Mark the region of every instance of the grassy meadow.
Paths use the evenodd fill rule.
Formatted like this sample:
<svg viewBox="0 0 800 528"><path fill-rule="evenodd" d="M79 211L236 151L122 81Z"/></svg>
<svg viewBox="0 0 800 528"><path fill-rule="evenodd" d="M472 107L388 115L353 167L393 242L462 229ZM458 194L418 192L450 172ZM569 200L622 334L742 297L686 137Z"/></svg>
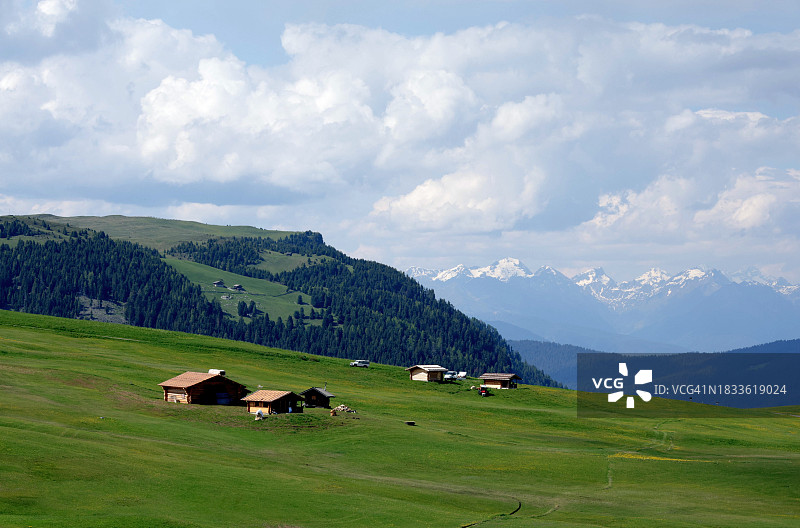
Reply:
<svg viewBox="0 0 800 528"><path fill-rule="evenodd" d="M440 385L409 381L403 368L373 364L369 369L349 368L346 361L185 334L0 311L0 527L359 527L363 526L502 527L555 526L561 527L800 526L800 418L636 419L577 419L575 392L528 386L482 398L468 388L475 380ZM300 391L327 383L335 405L346 404L358 412L332 417L322 408L300 414L273 416L257 423L242 407L192 406L165 403L158 383L187 370L206 371L209 367L226 369L229 377L255 390L259 388Z"/></svg>
<svg viewBox="0 0 800 528"><path fill-rule="evenodd" d="M171 220L148 217L128 217L119 215L60 217L49 215L34 215L35 217L59 224L68 223L72 228L87 229L104 232L114 239L130 241L162 251L170 248L182 242L204 242L210 238L235 236L242 237L281 238L294 232L282 231L267 230L249 226L219 226L190 221Z"/></svg>
<svg viewBox="0 0 800 528"><path fill-rule="evenodd" d="M199 285L208 300L216 299L226 313L238 318L238 302L243 301L249 305L251 301L256 303L258 310L268 313L271 319L275 320L279 317L285 320L303 307L306 316L311 309L309 296L293 290L287 290L286 286L265 280L240 275L190 261L167 257L165 261L192 282ZM213 282L217 280L224 280L225 287L214 287ZM242 285L243 290L239 291L230 288L236 284ZM298 305L298 295L303 295L304 305ZM306 322L312 324L321 324L320 319ZM246 317L246 322L251 319Z"/></svg>

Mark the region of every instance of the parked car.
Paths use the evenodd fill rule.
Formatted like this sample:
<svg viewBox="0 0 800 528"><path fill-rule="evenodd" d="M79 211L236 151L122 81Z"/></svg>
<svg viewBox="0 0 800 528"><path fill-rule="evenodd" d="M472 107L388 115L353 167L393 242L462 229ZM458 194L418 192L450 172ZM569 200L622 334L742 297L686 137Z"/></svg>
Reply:
<svg viewBox="0 0 800 528"><path fill-rule="evenodd" d="M454 371L447 371L444 375L444 380L454 380L458 378L458 373Z"/></svg>
<svg viewBox="0 0 800 528"><path fill-rule="evenodd" d="M370 360L357 360L350 362L350 366L353 367L359 367L368 368L370 364Z"/></svg>

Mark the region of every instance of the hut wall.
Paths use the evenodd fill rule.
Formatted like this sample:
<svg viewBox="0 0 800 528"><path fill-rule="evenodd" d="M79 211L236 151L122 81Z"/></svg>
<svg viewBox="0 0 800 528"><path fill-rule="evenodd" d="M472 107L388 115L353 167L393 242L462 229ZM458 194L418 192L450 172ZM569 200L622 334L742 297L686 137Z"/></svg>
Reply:
<svg viewBox="0 0 800 528"><path fill-rule="evenodd" d="M188 403L188 400L186 392L184 389L174 388L169 388L165 387L164 390L165 393L164 398L165 401L175 403Z"/></svg>
<svg viewBox="0 0 800 528"><path fill-rule="evenodd" d="M305 403L306 407L330 407L330 398L326 397L322 395L312 391L305 394Z"/></svg>
<svg viewBox="0 0 800 528"><path fill-rule="evenodd" d="M421 369L411 371L410 376L411 380L424 381L429 381L429 377L427 372Z"/></svg>
<svg viewBox="0 0 800 528"><path fill-rule="evenodd" d="M245 394L244 388L239 384L223 378L212 378L212 379L189 388L190 403L214 404L229 404L238 402Z"/></svg>
<svg viewBox="0 0 800 528"><path fill-rule="evenodd" d="M270 414L273 412L280 414L288 413L290 405L292 408L292 413L302 413L303 409L299 402L295 401L294 402L287 398L282 398L278 400L270 402L247 401L247 409L249 413L255 414L259 410L261 410L263 414Z"/></svg>

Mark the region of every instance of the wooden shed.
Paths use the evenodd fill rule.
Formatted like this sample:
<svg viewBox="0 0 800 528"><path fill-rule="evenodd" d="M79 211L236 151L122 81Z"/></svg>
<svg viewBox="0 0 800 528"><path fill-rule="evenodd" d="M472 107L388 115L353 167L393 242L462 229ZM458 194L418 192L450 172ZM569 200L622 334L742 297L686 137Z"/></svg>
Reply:
<svg viewBox="0 0 800 528"><path fill-rule="evenodd" d="M322 388L312 387L300 393L300 395L304 397L306 407L319 407L330 408L330 399L335 397L335 395Z"/></svg>
<svg viewBox="0 0 800 528"><path fill-rule="evenodd" d="M484 373L479 379L484 380L482 384L492 388L501 389L513 389L517 387L516 380L521 380L521 377L513 373Z"/></svg>
<svg viewBox="0 0 800 528"><path fill-rule="evenodd" d="M259 390L241 399L246 403L248 412L255 414L260 410L265 414L302 413L303 409L299 402L305 399L301 396L290 391L264 390Z"/></svg>
<svg viewBox="0 0 800 528"><path fill-rule="evenodd" d="M225 405L238 402L249 392L244 385L229 379L221 374L215 373L186 372L158 384L164 389L164 401L171 402L193 404L218 404Z"/></svg>
<svg viewBox="0 0 800 528"><path fill-rule="evenodd" d="M410 380L425 381L434 381L439 382L443 381L443 377L447 369L438 365L415 365L404 369L410 372Z"/></svg>

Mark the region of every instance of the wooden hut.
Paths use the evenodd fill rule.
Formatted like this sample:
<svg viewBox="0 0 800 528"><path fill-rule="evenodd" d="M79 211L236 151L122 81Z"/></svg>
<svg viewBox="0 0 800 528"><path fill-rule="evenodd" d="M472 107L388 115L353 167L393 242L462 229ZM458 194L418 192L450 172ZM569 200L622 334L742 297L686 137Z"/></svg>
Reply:
<svg viewBox="0 0 800 528"><path fill-rule="evenodd" d="M415 365L404 369L409 371L410 378L411 380L424 381L428 382L433 381L439 382L443 381L443 377L447 369L438 365Z"/></svg>
<svg viewBox="0 0 800 528"><path fill-rule="evenodd" d="M335 395L322 388L312 387L300 393L300 395L304 397L305 405L307 407L319 407L330 408L330 399L335 397Z"/></svg>
<svg viewBox="0 0 800 528"><path fill-rule="evenodd" d="M261 410L263 414L302 413L303 409L299 402L303 400L303 397L290 391L264 390L259 390L241 399L246 403L248 412L254 414Z"/></svg>
<svg viewBox="0 0 800 528"><path fill-rule="evenodd" d="M158 384L164 389L164 401L191 404L218 404L225 405L239 402L248 392L245 386L218 373L186 372Z"/></svg>
<svg viewBox="0 0 800 528"><path fill-rule="evenodd" d="M517 388L516 380L521 380L521 377L513 373L485 373L479 377L483 381L482 385L498 389L512 389Z"/></svg>

